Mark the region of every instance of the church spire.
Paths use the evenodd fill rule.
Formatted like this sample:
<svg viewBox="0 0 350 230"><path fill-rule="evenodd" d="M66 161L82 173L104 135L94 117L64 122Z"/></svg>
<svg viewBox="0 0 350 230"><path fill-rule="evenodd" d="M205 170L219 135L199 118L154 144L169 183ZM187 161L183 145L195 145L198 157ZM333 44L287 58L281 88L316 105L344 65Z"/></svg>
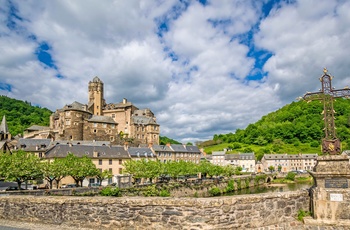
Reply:
<svg viewBox="0 0 350 230"><path fill-rule="evenodd" d="M9 133L8 126L7 124L5 115L4 114L0 127L0 133L7 134Z"/></svg>

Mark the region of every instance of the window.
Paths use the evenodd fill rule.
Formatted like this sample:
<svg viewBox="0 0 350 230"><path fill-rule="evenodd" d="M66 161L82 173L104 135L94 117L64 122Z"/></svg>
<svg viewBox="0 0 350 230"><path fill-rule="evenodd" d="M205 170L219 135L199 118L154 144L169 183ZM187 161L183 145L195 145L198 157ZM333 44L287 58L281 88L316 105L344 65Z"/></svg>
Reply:
<svg viewBox="0 0 350 230"><path fill-rule="evenodd" d="M93 123L93 127L97 127L97 123Z"/></svg>
<svg viewBox="0 0 350 230"><path fill-rule="evenodd" d="M39 158L42 158L42 152L39 153Z"/></svg>
<svg viewBox="0 0 350 230"><path fill-rule="evenodd" d="M102 128L106 128L107 126L108 125L104 123L102 126L104 127Z"/></svg>
<svg viewBox="0 0 350 230"><path fill-rule="evenodd" d="M122 174L122 168L119 168L119 174Z"/></svg>
<svg viewBox="0 0 350 230"><path fill-rule="evenodd" d="M112 168L109 168L109 172L112 173Z"/></svg>
<svg viewBox="0 0 350 230"><path fill-rule="evenodd" d="M99 168L99 170L102 174L102 168Z"/></svg>
<svg viewBox="0 0 350 230"><path fill-rule="evenodd" d="M112 165L112 159L109 159L109 165Z"/></svg>
<svg viewBox="0 0 350 230"><path fill-rule="evenodd" d="M112 178L108 178L108 184L111 184L112 182Z"/></svg>
<svg viewBox="0 0 350 230"><path fill-rule="evenodd" d="M95 183L95 178L90 178L89 181L90 184Z"/></svg>
<svg viewBox="0 0 350 230"><path fill-rule="evenodd" d="M115 114L112 114L112 118L115 118Z"/></svg>
<svg viewBox="0 0 350 230"><path fill-rule="evenodd" d="M102 159L99 159L99 165L102 165Z"/></svg>
<svg viewBox="0 0 350 230"><path fill-rule="evenodd" d="M123 164L122 163L122 159L119 159L119 165Z"/></svg>
<svg viewBox="0 0 350 230"><path fill-rule="evenodd" d="M66 125L70 125L71 123L70 119L66 119L65 122Z"/></svg>

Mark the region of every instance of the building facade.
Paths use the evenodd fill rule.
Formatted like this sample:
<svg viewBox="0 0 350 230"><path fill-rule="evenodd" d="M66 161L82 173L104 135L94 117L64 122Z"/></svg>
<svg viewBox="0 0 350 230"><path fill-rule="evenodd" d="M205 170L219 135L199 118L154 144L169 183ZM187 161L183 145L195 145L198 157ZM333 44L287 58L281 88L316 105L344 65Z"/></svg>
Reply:
<svg viewBox="0 0 350 230"><path fill-rule="evenodd" d="M24 133L24 138L51 138L55 140L61 140L74 141L78 140L87 141L109 141L113 144L122 144L126 140L134 145L151 143L154 144L159 144L160 127L153 112L149 109L139 109L126 99L119 103L115 103L106 104L104 97L104 84L97 76L88 84L88 104L83 104L75 101L71 104L67 104L62 108L55 111L50 118L50 127L36 126L29 127Z"/></svg>
<svg viewBox="0 0 350 230"><path fill-rule="evenodd" d="M317 154L303 154L299 153L301 154L264 154L263 159L262 157L261 162L263 169L263 171L267 172L271 166L276 170L274 171L280 171L285 173L291 171L303 170L302 171L308 170L312 170L315 165L316 165L317 161Z"/></svg>
<svg viewBox="0 0 350 230"><path fill-rule="evenodd" d="M168 144L166 145L150 145L150 149L152 149L152 150L157 157L157 159L161 161L160 162L164 163L172 161L183 161L187 162L200 163L200 161L202 153L197 146L186 145L176 144Z"/></svg>
<svg viewBox="0 0 350 230"><path fill-rule="evenodd" d="M245 153L231 154L227 154L226 151L215 151L217 152L213 152L209 160L212 164L223 166L230 165L234 167L241 167L243 172L255 172L255 168L256 164L255 157L254 153Z"/></svg>

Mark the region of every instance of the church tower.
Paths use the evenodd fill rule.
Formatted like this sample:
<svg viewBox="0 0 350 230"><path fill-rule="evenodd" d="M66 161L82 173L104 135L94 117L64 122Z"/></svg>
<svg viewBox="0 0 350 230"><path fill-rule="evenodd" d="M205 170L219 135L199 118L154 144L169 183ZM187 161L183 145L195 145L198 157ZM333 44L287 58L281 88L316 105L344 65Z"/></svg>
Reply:
<svg viewBox="0 0 350 230"><path fill-rule="evenodd" d="M5 114L2 119L2 121L0 125L0 141L3 140L11 140L11 134L9 132L8 126L6 121Z"/></svg>
<svg viewBox="0 0 350 230"><path fill-rule="evenodd" d="M95 115L103 115L102 112L105 102L103 94L104 93L103 82L96 76L93 80L89 82L88 91L89 97L88 106L91 112Z"/></svg>

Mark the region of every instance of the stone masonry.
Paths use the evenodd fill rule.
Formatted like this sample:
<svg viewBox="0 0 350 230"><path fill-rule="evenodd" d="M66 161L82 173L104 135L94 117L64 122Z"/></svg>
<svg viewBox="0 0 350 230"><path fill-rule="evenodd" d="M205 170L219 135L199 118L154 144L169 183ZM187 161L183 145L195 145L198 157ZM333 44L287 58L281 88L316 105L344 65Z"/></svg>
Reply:
<svg viewBox="0 0 350 230"><path fill-rule="evenodd" d="M96 229L277 229L277 225L285 229L303 229L303 224L295 220L298 210L308 210L310 199L307 191L233 196L213 198L165 198L123 197L119 198L103 197L70 197L66 196L56 197L24 196L8 196L0 197L0 219L14 220L50 224L55 224L61 226L72 226Z"/></svg>

